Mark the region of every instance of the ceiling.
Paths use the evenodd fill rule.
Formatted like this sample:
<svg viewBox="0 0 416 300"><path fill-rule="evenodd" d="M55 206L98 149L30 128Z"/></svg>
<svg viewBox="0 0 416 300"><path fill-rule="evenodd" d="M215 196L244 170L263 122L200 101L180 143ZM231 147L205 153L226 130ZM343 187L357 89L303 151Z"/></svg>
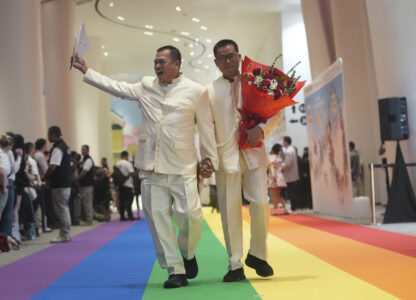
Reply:
<svg viewBox="0 0 416 300"><path fill-rule="evenodd" d="M213 46L218 40L229 37L238 43L242 54L255 58L274 26L280 27L280 20L279 13L286 6L299 4L301 0L150 0L146 1L138 0L78 0L76 8L76 27L85 22L87 33L92 45L86 58L92 55L102 55L101 66L90 66L100 69L108 74L153 75L153 61L156 49L164 45L170 44L179 48L183 57L182 71L190 77L202 82L207 82L218 76L218 72L213 62L212 51ZM176 9L177 5L181 8L180 12ZM154 26L146 29L146 25ZM185 36L182 32L190 34Z"/></svg>

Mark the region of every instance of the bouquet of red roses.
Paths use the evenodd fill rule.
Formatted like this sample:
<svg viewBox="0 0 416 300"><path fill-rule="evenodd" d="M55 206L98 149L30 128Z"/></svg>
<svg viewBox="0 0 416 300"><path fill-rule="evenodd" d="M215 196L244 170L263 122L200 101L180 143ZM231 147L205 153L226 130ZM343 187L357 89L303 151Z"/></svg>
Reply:
<svg viewBox="0 0 416 300"><path fill-rule="evenodd" d="M260 123L264 123L271 117L284 108L297 103L293 98L305 84L305 81L298 81L300 77L295 77L296 72L294 70L295 66L286 74L274 67L275 62L281 56L277 56L272 66L266 66L251 60L246 56L242 63L242 69L243 71L241 81L242 96L243 106L238 109L242 117L239 126L239 144L240 148L245 149L251 147L245 143L246 139L246 131L254 127ZM261 147L263 143L259 142L255 147Z"/></svg>

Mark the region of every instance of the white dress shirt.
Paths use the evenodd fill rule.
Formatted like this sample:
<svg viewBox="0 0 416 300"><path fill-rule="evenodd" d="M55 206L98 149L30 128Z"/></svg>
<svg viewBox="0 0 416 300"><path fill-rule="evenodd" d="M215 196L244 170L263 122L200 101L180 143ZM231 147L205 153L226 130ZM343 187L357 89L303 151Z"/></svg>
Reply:
<svg viewBox="0 0 416 300"><path fill-rule="evenodd" d="M238 143L239 133L239 123L241 118L237 108L242 106L241 84L238 75L232 84L228 79L221 77L209 84L207 86L211 109L214 117L218 147L219 165L219 170L229 173L233 173L240 172L240 167L239 158L240 152ZM249 148L241 151L250 170L260 167L266 167L268 163L268 156L264 145L258 148ZM262 128L265 137L269 134L272 129L276 126L280 119L280 114L276 115L268 119L265 124L261 123L258 126Z"/></svg>
<svg viewBox="0 0 416 300"><path fill-rule="evenodd" d="M181 75L167 85L161 85L156 77L144 77L140 83L132 84L113 80L89 68L84 77L84 81L100 89L120 98L138 101L142 114L142 124L135 164L140 170L153 171L157 173L183 175L194 175L196 171L197 157L194 140L195 130L195 124L197 124L201 140L201 158L210 158L214 168L218 169L218 161L213 121L206 90L200 85L188 79Z"/></svg>

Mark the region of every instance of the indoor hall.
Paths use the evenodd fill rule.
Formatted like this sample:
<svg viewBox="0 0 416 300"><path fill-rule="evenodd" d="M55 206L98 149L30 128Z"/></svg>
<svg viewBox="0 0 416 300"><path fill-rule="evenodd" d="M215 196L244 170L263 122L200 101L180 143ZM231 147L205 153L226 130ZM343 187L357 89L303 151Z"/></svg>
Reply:
<svg viewBox="0 0 416 300"><path fill-rule="evenodd" d="M223 77L212 48L221 38L237 41L240 55L265 65L272 65L287 73L293 66L305 85L294 98L297 103L282 110L280 120L263 141L268 153L277 142L282 145L285 153L284 137L289 136L301 159L305 148L310 150L305 164L310 174L296 184L295 191L308 195L297 203L287 188L281 190L289 215L280 204L274 209L270 192L270 218L268 222L267 261L274 269L273 277L261 277L251 268L244 266L246 280L224 283L222 279L227 270L227 242L224 238L220 214L209 206L215 185L211 180L199 184L203 216L201 239L196 251L200 274L186 286L175 290L162 288L167 275L157 261L149 226L142 211L135 211L132 220L121 222L114 194L109 203L110 221L89 223L84 219L79 226L71 226L72 239L69 243L49 244L58 230L33 235L16 246L21 249L0 253L0 286L7 299L54 299L58 298L85 299L119 298L124 299L188 299L199 297L226 299L391 299L413 299L415 294L410 281L414 277L416 248L415 171L415 121L412 116L415 109L415 49L416 7L414 1L328 0L204 1L59 0L2 0L0 4L0 33L2 54L0 73L0 131L21 134L27 143L46 138L50 126L59 126L69 149L79 152L85 144L96 166L100 166L101 158L107 158L109 171L120 161L122 151L127 151L129 161L138 160L137 149L144 136L142 111L135 101L126 101L98 90L83 82L83 74L70 65L77 32L84 23L89 46L82 56L90 67L114 80L135 83L155 74L154 63L156 50L165 44L177 47L181 53L181 71L188 79L203 85ZM243 249L242 263L248 254L251 234L249 205L242 206ZM357 177L353 173L350 141L359 155ZM199 137L195 136L196 151L199 156ZM134 201L133 208L144 206ZM53 143L47 142L50 151Z"/></svg>

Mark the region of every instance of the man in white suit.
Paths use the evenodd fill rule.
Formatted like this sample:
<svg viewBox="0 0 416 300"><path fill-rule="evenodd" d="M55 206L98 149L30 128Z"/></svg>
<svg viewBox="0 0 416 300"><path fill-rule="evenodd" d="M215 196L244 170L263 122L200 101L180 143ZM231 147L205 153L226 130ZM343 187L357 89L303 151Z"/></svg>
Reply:
<svg viewBox="0 0 416 300"><path fill-rule="evenodd" d="M266 244L270 210L267 192L267 183L266 170L268 162L267 153L264 147L241 150L238 145L238 127L240 119L240 115L237 108L242 106L239 68L241 60L237 44L231 40L222 40L214 46L215 63L223 75L208 86L210 104L215 123L219 161L219 168L216 174L218 199L227 251L229 258L228 273L223 277L223 282L233 282L245 279L244 269L241 260L243 254L242 235L242 206L241 191L243 190L244 196L250 203L251 227L251 238L249 252L245 261L246 265L255 269L258 275L265 277L273 275L273 269L267 262L267 248ZM254 146L268 134L275 126L279 122L280 116L276 115L268 120L265 124L261 124L247 131L247 144Z"/></svg>
<svg viewBox="0 0 416 300"><path fill-rule="evenodd" d="M206 165L212 165L212 169L217 169L218 163L213 121L206 90L200 85L186 78L180 73L181 55L178 49L172 46L165 46L158 49L154 61L155 77L144 77L141 82L130 84L113 80L89 68L81 57L76 55L73 66L85 74L84 81L117 97L138 102L142 112L142 125L135 165L140 171L144 211L152 236L158 260L162 268L167 268L169 277L164 284L164 288L174 288L188 285L187 279L196 277L198 270L195 254L196 246L201 234L202 214L197 188L196 171L198 160L194 142L195 124L197 124L201 140L201 154ZM177 239L172 222L172 215L179 229L179 235ZM211 171L206 168L202 171L203 176L209 176ZM177 254L178 244L182 257Z"/></svg>

